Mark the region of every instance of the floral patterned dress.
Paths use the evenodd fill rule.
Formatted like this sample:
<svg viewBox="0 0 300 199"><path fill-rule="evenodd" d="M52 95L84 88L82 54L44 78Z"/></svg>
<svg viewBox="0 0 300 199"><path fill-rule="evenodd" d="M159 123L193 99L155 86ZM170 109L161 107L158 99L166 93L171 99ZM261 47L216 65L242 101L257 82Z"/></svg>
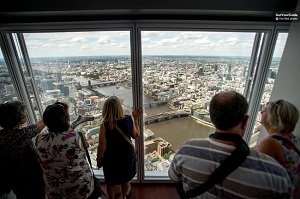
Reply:
<svg viewBox="0 0 300 199"><path fill-rule="evenodd" d="M91 169L86 159L85 151L84 150L81 139L78 133L72 131L68 131L60 133L54 133L46 131L37 135L33 141L39 158L39 161L42 167L46 186L46 192L48 199L60 199L64 198L77 199L85 199L92 193L94 186Z"/></svg>

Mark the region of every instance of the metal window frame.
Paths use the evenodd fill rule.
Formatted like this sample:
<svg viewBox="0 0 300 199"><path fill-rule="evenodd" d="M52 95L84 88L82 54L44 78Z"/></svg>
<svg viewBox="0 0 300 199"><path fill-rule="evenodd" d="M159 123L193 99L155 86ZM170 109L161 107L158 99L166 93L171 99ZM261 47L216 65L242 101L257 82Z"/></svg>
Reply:
<svg viewBox="0 0 300 199"><path fill-rule="evenodd" d="M254 40L254 44L252 50L251 56L250 59L249 68L247 72L247 74L244 92L243 95L247 98L248 102L251 95L250 94L251 87L253 80L253 76L256 63L258 58L259 48L259 44L262 38L262 34L264 33L256 33Z"/></svg>
<svg viewBox="0 0 300 199"><path fill-rule="evenodd" d="M24 75L22 74L21 65L18 55L17 51L13 43L13 39L12 35L4 33L1 30L1 35L0 42L2 49L3 56L5 60L7 67L13 82L14 87L18 97L18 100L22 101L27 108L27 112L28 122L30 124L36 123L36 117L34 113L33 107L30 99L30 95L26 87Z"/></svg>
<svg viewBox="0 0 300 199"><path fill-rule="evenodd" d="M259 111L261 99L264 91L265 85L267 78L268 71L270 67L272 61L273 55L278 37L279 33L284 32L286 32L286 30L281 28L282 27L274 27L273 31L269 32L264 38L263 36L262 48L260 52L256 69L256 75L254 76L252 89L251 90L251 94L249 97L249 102L250 100L248 113L250 116L248 120L248 124L246 128L246 132L244 136L245 141L249 143L250 142L257 114Z"/></svg>
<svg viewBox="0 0 300 199"><path fill-rule="evenodd" d="M43 112L42 103L41 105L41 100L37 91L37 87L36 86L34 77L30 60L28 53L26 44L25 43L24 37L22 33L15 33L17 34L17 38L19 42L22 55L24 59L26 69L27 69L31 86L32 86L34 96L35 96L38 109L40 116L42 116Z"/></svg>

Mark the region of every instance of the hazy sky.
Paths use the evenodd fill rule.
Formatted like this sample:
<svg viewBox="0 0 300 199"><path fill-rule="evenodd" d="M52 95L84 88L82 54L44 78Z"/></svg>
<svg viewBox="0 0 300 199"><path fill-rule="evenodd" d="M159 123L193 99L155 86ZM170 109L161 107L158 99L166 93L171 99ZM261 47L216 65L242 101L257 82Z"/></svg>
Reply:
<svg viewBox="0 0 300 199"><path fill-rule="evenodd" d="M142 51L143 55L196 55L219 56L250 56L255 34L251 33L223 32L175 31L142 31ZM30 57L52 57L75 56L90 56L113 55L130 55L130 35L129 31L96 31L94 32L73 32L51 33L24 33L25 40ZM287 34L280 34L274 56L279 57L281 56Z"/></svg>

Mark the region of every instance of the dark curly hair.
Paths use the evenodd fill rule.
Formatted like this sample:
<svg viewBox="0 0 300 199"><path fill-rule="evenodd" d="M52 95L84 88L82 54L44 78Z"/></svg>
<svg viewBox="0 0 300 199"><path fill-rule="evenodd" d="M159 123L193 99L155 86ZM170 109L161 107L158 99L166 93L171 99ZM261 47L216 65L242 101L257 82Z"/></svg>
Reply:
<svg viewBox="0 0 300 199"><path fill-rule="evenodd" d="M13 102L8 102L1 104L0 105L0 126L5 129L12 129L19 125L26 116L25 113L25 108L26 108L21 102L17 101L11 101Z"/></svg>
<svg viewBox="0 0 300 199"><path fill-rule="evenodd" d="M70 125L69 123L70 119L68 111L68 105L64 103L60 102L57 102L53 104L48 106L47 106L43 114L43 121L48 128L50 132L56 132L58 133L63 132L68 130Z"/></svg>
<svg viewBox="0 0 300 199"><path fill-rule="evenodd" d="M246 98L242 95L238 93L235 91L226 91L215 95L212 99L210 103L209 110L211 120L217 129L224 130L228 130L233 127L234 127L242 121L247 112L248 108L248 104Z"/></svg>

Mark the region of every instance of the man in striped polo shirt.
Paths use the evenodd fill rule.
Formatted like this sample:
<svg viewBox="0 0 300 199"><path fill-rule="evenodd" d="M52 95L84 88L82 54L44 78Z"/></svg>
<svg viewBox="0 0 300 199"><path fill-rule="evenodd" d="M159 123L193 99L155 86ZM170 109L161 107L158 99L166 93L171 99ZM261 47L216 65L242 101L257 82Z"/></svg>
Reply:
<svg viewBox="0 0 300 199"><path fill-rule="evenodd" d="M224 179L221 183L216 185L204 193L196 197L204 199L217 198L239 199L243 198L264 199L269 199L276 198L281 199L290 198L291 184L289 177L284 168L279 165L273 158L251 149L249 154L244 162L235 170ZM221 161L227 158L235 148L235 144L233 142L212 138L204 139L193 139L186 142L177 150L172 163L169 169L169 175L172 180L178 182L183 182L183 188L185 191L193 189L205 182L213 171L219 166ZM230 133L239 135L242 137L244 134L248 118L247 112L248 108L248 104L245 98L240 94L234 91L226 91L218 94L213 97L210 103L209 111L211 120L215 127L217 133Z"/></svg>

